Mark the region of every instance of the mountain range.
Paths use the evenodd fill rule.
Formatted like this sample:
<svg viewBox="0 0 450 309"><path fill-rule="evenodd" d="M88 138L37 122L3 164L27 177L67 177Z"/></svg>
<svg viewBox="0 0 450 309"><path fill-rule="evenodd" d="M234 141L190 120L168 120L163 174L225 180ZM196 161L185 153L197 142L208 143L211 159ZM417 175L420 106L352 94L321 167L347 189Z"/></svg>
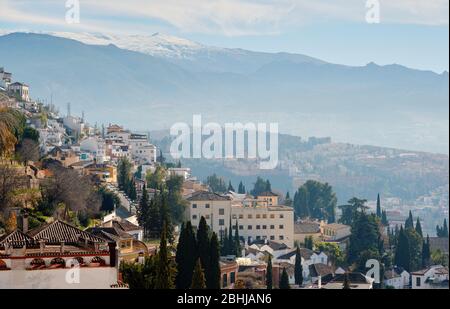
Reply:
<svg viewBox="0 0 450 309"><path fill-rule="evenodd" d="M88 121L107 124L114 122L136 130L166 129L179 120L191 123L193 113L202 114L204 121L229 122L278 122L281 132L302 136L332 136L334 140L448 154L449 143L448 98L448 72L440 74L408 68L397 64L382 66L372 63L357 67L330 63L306 55L283 53L266 53L235 49L212 47L159 33L147 36L126 36L80 33L11 33L0 36L0 66L13 73L13 78L31 85L31 97L48 102L52 100L63 112L67 102L71 102L72 110L77 113L84 111Z"/></svg>

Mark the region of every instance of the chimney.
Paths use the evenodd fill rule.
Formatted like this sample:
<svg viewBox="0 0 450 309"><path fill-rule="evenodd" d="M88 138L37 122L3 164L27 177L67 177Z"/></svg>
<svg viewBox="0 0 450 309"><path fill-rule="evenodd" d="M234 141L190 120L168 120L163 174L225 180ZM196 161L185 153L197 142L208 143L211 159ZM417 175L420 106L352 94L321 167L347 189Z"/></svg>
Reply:
<svg viewBox="0 0 450 309"><path fill-rule="evenodd" d="M63 241L61 241L60 246L60 253L63 254L64 254L65 248L65 242Z"/></svg>
<svg viewBox="0 0 450 309"><path fill-rule="evenodd" d="M22 225L22 229L23 233L27 233L28 231L29 226L28 223L28 214L26 213L24 213L22 217L23 220Z"/></svg>
<svg viewBox="0 0 450 309"><path fill-rule="evenodd" d="M43 254L44 253L45 245L45 240L41 239L39 240L40 250L40 254Z"/></svg>

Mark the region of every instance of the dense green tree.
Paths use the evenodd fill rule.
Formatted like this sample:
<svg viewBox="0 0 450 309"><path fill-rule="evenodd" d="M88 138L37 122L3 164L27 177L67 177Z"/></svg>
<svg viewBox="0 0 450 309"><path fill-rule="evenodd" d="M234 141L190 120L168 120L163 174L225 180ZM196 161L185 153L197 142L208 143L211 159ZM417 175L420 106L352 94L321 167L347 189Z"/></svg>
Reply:
<svg viewBox="0 0 450 309"><path fill-rule="evenodd" d="M213 192L220 193L224 193L227 191L227 187L224 179L223 178L218 176L214 173L213 175L207 177L206 182L206 183Z"/></svg>
<svg viewBox="0 0 450 309"><path fill-rule="evenodd" d="M406 271L410 272L411 270L410 250L409 241L407 236L402 226L399 231L398 236L397 244L395 252L395 265L398 266L403 267Z"/></svg>
<svg viewBox="0 0 450 309"><path fill-rule="evenodd" d="M379 244L380 234L377 222L376 216L371 214L369 215L364 212L358 212L355 219L351 220L353 221L351 228L350 245L348 254L349 262L353 262L358 260L363 251L370 251L374 252L379 250Z"/></svg>
<svg viewBox="0 0 450 309"><path fill-rule="evenodd" d="M305 248L310 249L308 250L313 250L314 246L314 244L313 237L311 236L306 236L304 240L304 244Z"/></svg>
<svg viewBox="0 0 450 309"><path fill-rule="evenodd" d="M236 250L235 241L233 235L233 229L231 217L230 217L228 233L228 246L227 244L228 250L227 255L236 255Z"/></svg>
<svg viewBox="0 0 450 309"><path fill-rule="evenodd" d="M273 287L273 279L272 262L272 258L270 254L269 255L267 264L266 275L266 285L267 289L272 289Z"/></svg>
<svg viewBox="0 0 450 309"><path fill-rule="evenodd" d="M294 196L293 204L296 216L303 218L310 217L317 219L326 220L330 223L335 222L335 210L337 202L336 196L331 186L327 183L323 183L311 180L309 180L298 189Z"/></svg>
<svg viewBox="0 0 450 309"><path fill-rule="evenodd" d="M431 260L431 256L430 241L429 237L427 234L426 241L423 241L422 250L422 268L425 268L429 266Z"/></svg>
<svg viewBox="0 0 450 309"><path fill-rule="evenodd" d="M301 286L303 283L303 267L301 261L301 256L300 249L297 245L295 259L295 284Z"/></svg>
<svg viewBox="0 0 450 309"><path fill-rule="evenodd" d="M120 265L120 273L121 271L123 281L128 284L130 289L154 289L155 285L158 262L157 264L158 255L154 255L152 256L146 257L143 264L139 263L131 263L122 261Z"/></svg>
<svg viewBox="0 0 450 309"><path fill-rule="evenodd" d="M405 222L405 230L410 229L414 229L414 222L411 210L409 211L409 215Z"/></svg>
<svg viewBox="0 0 450 309"><path fill-rule="evenodd" d="M227 191L230 191L235 192L235 190L231 183L231 181L229 181L228 187Z"/></svg>
<svg viewBox="0 0 450 309"><path fill-rule="evenodd" d="M342 205L338 207L341 208L342 212L341 218L340 218L339 222L343 224L350 225L352 225L353 221L358 218L358 214L364 212L369 208L364 204L368 201L365 199L361 199L354 197L353 198L349 200L347 205Z"/></svg>
<svg viewBox="0 0 450 309"><path fill-rule="evenodd" d="M246 192L245 186L243 184L241 180L238 187L238 193L241 194L245 194Z"/></svg>
<svg viewBox="0 0 450 309"><path fill-rule="evenodd" d="M155 170L154 172L148 171L146 177L146 181L149 188L155 189L159 189L165 185L165 180L167 175L167 171L166 170L163 166L159 165L158 165Z"/></svg>
<svg viewBox="0 0 450 309"><path fill-rule="evenodd" d="M235 227L234 244L234 250L236 257L241 257L241 249L242 251L240 240L239 231L239 227L238 222L236 219Z"/></svg>
<svg viewBox="0 0 450 309"><path fill-rule="evenodd" d="M204 271L201 265L200 259L197 259L197 262L195 263L195 267L191 276L192 277L192 281L190 287L192 289L205 289L206 287L206 281Z"/></svg>
<svg viewBox="0 0 450 309"><path fill-rule="evenodd" d="M293 204L293 202L291 198L290 199L290 194L288 190L285 197L284 205L287 206L292 206Z"/></svg>
<svg viewBox="0 0 450 309"><path fill-rule="evenodd" d="M387 218L387 214L385 210L382 210L381 223L384 226L389 226L389 223Z"/></svg>
<svg viewBox="0 0 450 309"><path fill-rule="evenodd" d="M444 219L444 222L442 227L441 228L438 224L436 227L437 237L444 238L448 238L449 236L448 230L447 221L448 220Z"/></svg>
<svg viewBox="0 0 450 309"><path fill-rule="evenodd" d="M251 194L255 196L256 196L264 192L269 192L273 189L271 189L271 185L269 180L264 181L264 179L258 176L256 182L254 183L254 187L252 191L251 189Z"/></svg>
<svg viewBox="0 0 450 309"><path fill-rule="evenodd" d="M197 232L197 241L198 255L205 273L206 278L208 278L210 274L210 247L209 232L209 228L206 221L203 215L200 220Z"/></svg>
<svg viewBox="0 0 450 309"><path fill-rule="evenodd" d="M158 193L156 191L152 199L150 200L148 213L147 228L150 237L153 238L158 238L160 235L162 226L161 215L161 205L161 201Z"/></svg>
<svg viewBox="0 0 450 309"><path fill-rule="evenodd" d="M172 223L170 211L168 203L168 199L167 192L160 189L163 193L159 195L160 199L160 213L161 217L160 222L165 222L166 234L167 240L168 238L169 243L173 244L174 240L174 228Z"/></svg>
<svg viewBox="0 0 450 309"><path fill-rule="evenodd" d="M378 218L381 218L382 214L381 205L380 199L380 195L378 193L377 199L376 210L376 214Z"/></svg>
<svg viewBox="0 0 450 309"><path fill-rule="evenodd" d="M177 289L186 289L190 287L193 280L192 276L194 269L195 264L197 260L197 246L194 232L190 221L186 222L188 223L182 225L176 252L176 260L177 268L176 285Z"/></svg>
<svg viewBox="0 0 450 309"><path fill-rule="evenodd" d="M230 243L228 237L228 228L225 228L224 232L221 235L221 254L222 256L226 256L229 255L230 250L229 245Z"/></svg>
<svg viewBox="0 0 450 309"><path fill-rule="evenodd" d="M147 235L149 231L150 211L150 205L148 193L146 188L144 184L142 191L142 193L137 210L137 219L140 226L143 227L144 231L144 235Z"/></svg>
<svg viewBox="0 0 450 309"><path fill-rule="evenodd" d="M176 270L170 259L169 253L167 249L167 237L166 239L167 231L167 227L164 222L164 227L161 236L158 255L158 259L157 266L158 266L156 274L155 289L171 289L175 287L174 282L175 280Z"/></svg>
<svg viewBox="0 0 450 309"><path fill-rule="evenodd" d="M184 178L180 176L170 176L166 181L166 185L168 192L168 200L171 216L174 223L179 223L183 221L184 216L187 205L186 201L182 198L182 189Z"/></svg>
<svg viewBox="0 0 450 309"><path fill-rule="evenodd" d="M127 192L129 182L131 177L131 169L132 165L130 161L125 157L119 159L117 167L117 180L119 188L125 192L126 190Z"/></svg>
<svg viewBox="0 0 450 309"><path fill-rule="evenodd" d="M419 237L423 237L423 234L421 224L419 218L417 218L415 229L415 231L421 236Z"/></svg>
<svg viewBox="0 0 450 309"><path fill-rule="evenodd" d="M422 264L422 250L423 238L413 229L405 229L404 232L406 236L408 239L409 248L410 262L410 267L411 271L415 271L420 269Z"/></svg>
<svg viewBox="0 0 450 309"><path fill-rule="evenodd" d="M290 289L289 281L289 277L287 273L286 268L283 268L283 270L281 276L279 285L279 289Z"/></svg>
<svg viewBox="0 0 450 309"><path fill-rule="evenodd" d="M208 289L220 289L220 280L221 276L220 267L220 247L217 235L213 231L210 241L210 245L209 266L209 271L206 278L206 285Z"/></svg>

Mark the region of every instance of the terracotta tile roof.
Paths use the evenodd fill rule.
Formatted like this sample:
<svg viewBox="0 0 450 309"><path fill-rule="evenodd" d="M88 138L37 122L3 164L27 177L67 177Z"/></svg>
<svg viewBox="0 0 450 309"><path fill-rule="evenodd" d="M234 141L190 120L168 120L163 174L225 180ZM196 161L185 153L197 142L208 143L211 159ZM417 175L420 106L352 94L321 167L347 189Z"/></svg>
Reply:
<svg viewBox="0 0 450 309"><path fill-rule="evenodd" d="M297 234L307 234L320 233L320 227L319 223L313 222L302 222L300 223L296 222L294 226L294 233Z"/></svg>
<svg viewBox="0 0 450 309"><path fill-rule="evenodd" d="M228 196L223 196L219 194L207 191L200 191L193 193L192 196L187 199L189 201L227 201L232 199Z"/></svg>
<svg viewBox="0 0 450 309"><path fill-rule="evenodd" d="M278 195L270 191L265 191L267 192L263 192L256 195L258 196L278 196Z"/></svg>
<svg viewBox="0 0 450 309"><path fill-rule="evenodd" d="M87 232L81 230L76 227L62 221L56 219L56 221L38 228L30 231L28 234L30 236L36 241L43 239L50 243L60 243L61 241L68 242L77 242L81 239L96 243L105 242L105 240L101 238Z"/></svg>
<svg viewBox="0 0 450 309"><path fill-rule="evenodd" d="M334 272L332 267L325 264L319 263L310 265L309 266L310 275L313 277L317 277L319 276L323 277L327 275L332 275L335 273Z"/></svg>
<svg viewBox="0 0 450 309"><path fill-rule="evenodd" d="M139 230L143 230L143 228L130 222L127 220L122 220L118 221L114 221L113 224L119 228L126 232Z"/></svg>
<svg viewBox="0 0 450 309"><path fill-rule="evenodd" d="M17 229L15 229L15 230L8 234L6 234L0 237L0 245L3 246L6 244L10 244L14 246L15 247L23 247L23 245L32 244L34 241L31 237L21 231Z"/></svg>
<svg viewBox="0 0 450 309"><path fill-rule="evenodd" d="M314 252L312 250L305 248L300 248L300 254L303 259L308 260L310 259ZM278 257L278 259L287 260L289 260L291 257L296 255L296 250L294 250L290 252L285 254Z"/></svg>

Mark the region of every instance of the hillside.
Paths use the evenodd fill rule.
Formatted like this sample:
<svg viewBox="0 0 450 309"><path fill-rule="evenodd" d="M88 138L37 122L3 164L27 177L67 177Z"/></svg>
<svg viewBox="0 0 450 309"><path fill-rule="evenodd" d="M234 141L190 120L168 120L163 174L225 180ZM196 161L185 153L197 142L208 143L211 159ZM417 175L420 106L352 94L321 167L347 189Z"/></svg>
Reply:
<svg viewBox="0 0 450 309"><path fill-rule="evenodd" d="M338 141L444 153L448 153L448 75L410 69L399 65L381 66L372 63L361 67L355 67L326 63L317 59L302 55L257 53L248 51L197 46L180 51L180 46L172 39L164 43L153 43L149 48L122 43L141 52L127 50L111 45L88 45L75 40L41 34L12 33L0 37L0 65L14 73L14 78L31 85L31 96L49 101L51 96L62 111L70 101L74 113L85 112L87 118L96 123L116 122L137 130L166 129L178 121L192 122L192 113L200 113L206 121L279 122L281 132L302 136L331 136ZM160 49L165 48L162 53L149 52ZM173 46L173 54L166 55ZM166 38L158 36L158 42ZM207 55L208 62L202 55ZM107 40L100 43L115 41Z"/></svg>

